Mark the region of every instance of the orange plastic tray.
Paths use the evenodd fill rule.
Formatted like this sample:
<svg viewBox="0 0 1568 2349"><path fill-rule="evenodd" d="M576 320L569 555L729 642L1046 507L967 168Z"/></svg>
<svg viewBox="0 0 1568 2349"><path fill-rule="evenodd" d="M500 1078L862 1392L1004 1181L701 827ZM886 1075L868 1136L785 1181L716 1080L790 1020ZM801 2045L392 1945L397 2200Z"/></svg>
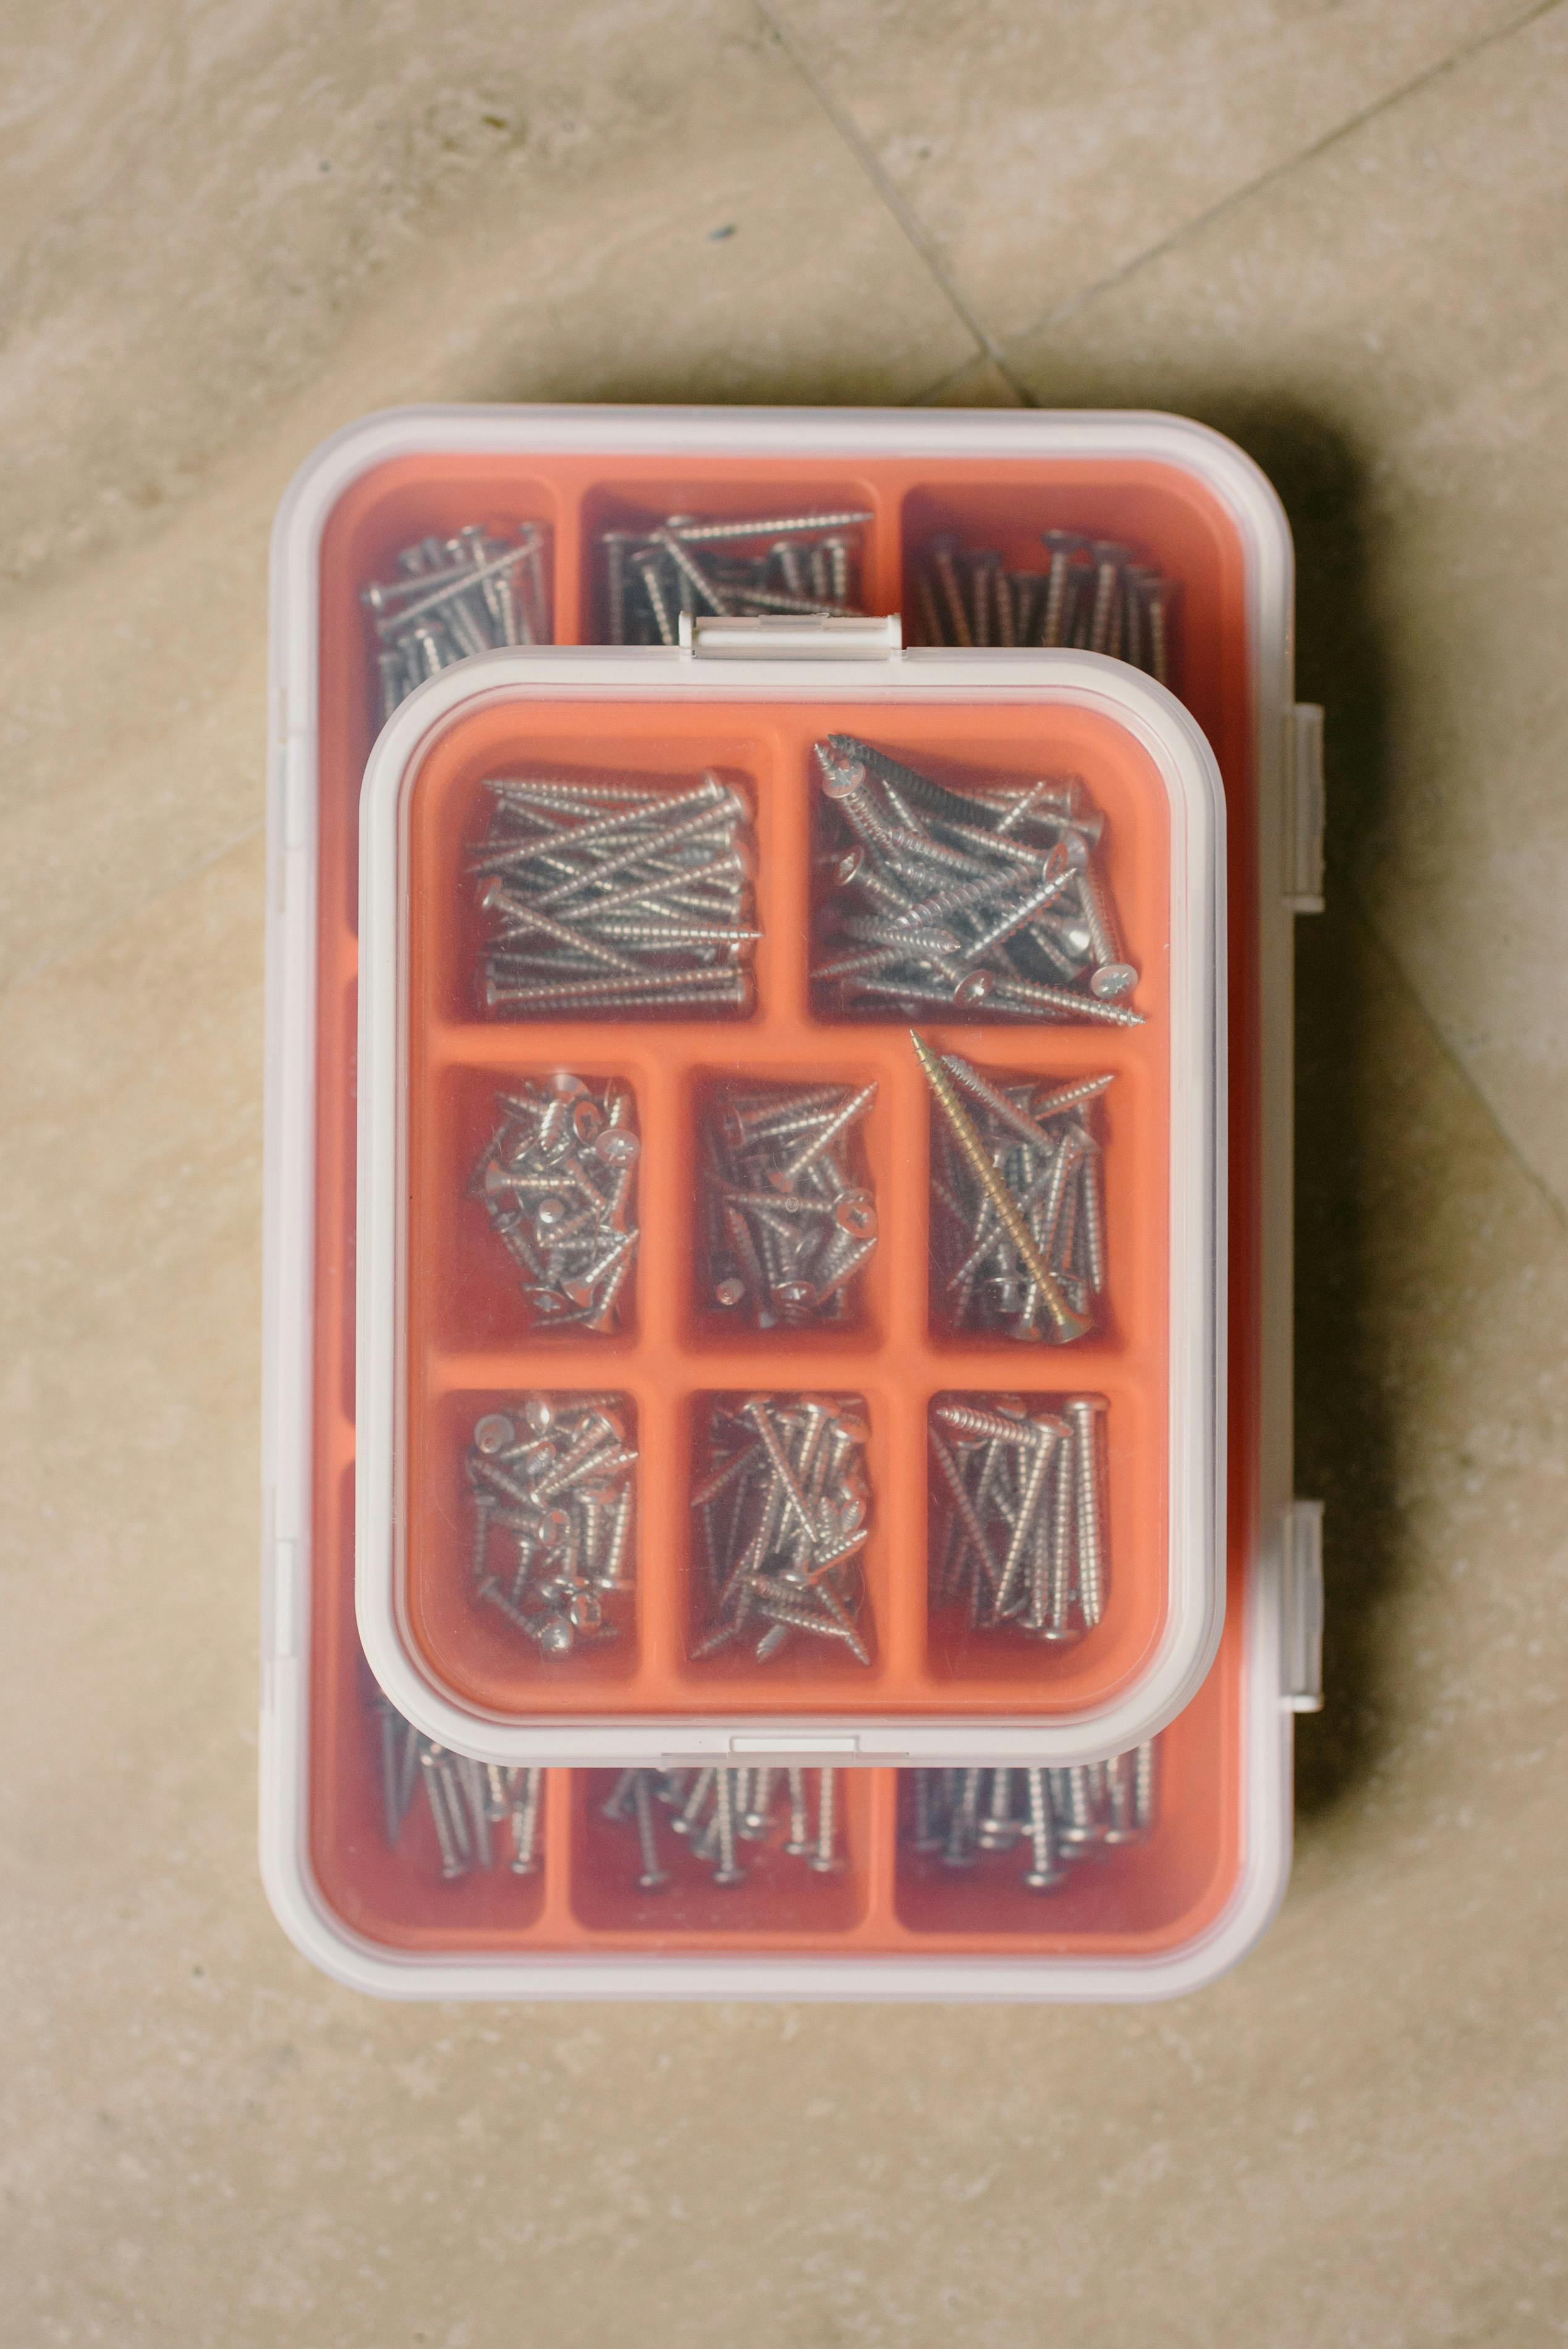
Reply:
<svg viewBox="0 0 1568 2349"><path fill-rule="evenodd" d="M544 520L553 528L553 598L560 642L585 642L594 634L581 539L585 512L743 510L758 502L861 502L872 507L863 573L869 608L897 608L908 535L934 524L984 536L1016 562L1035 561L1038 529L1057 525L1130 538L1181 585L1176 687L1215 747L1227 789L1231 1072L1228 1518L1229 1613L1216 1663L1198 1698L1162 1734L1162 1826L1156 1843L1120 1857L1115 1905L1099 1912L1026 1898L944 1919L898 1886L892 1772L859 1773L847 1815L852 1919L828 1924L733 1909L718 1927L682 1925L683 1944L711 1948L736 1935L753 1949L781 1933L792 1949L922 1951L936 1931L965 1950L1118 1956L1179 1948L1197 1939L1234 1890L1243 1830L1238 1735L1258 1534L1260 1268L1257 810L1245 544L1222 499L1178 463L1112 458L892 458L840 467L782 454L766 460L451 454L438 449L365 470L335 500L320 543L318 653L312 1389L304 1853L311 1895L346 1933L391 1951L591 1953L647 1948L672 1931L671 1911L646 1916L589 1876L593 1840L577 1774L550 1774L541 1876L498 1889L486 1878L442 1889L384 1845L354 1607L355 1053L359 779L376 726L356 591L410 539L480 518ZM1042 1039L1049 1064L1077 1036L1059 1030ZM1121 1047L1099 1034L1080 1040L1096 1060ZM985 1040L966 1027L953 1041L983 1059ZM573 1062L583 1061L584 1033L573 1030ZM1026 1032L1009 1028L1003 1044L1016 1052ZM531 1030L523 1065L545 1040ZM1024 1383L1016 1356L1005 1383Z"/></svg>
<svg viewBox="0 0 1568 2349"><path fill-rule="evenodd" d="M420 760L403 793L407 895L407 1216L403 1247L405 1381L399 1433L403 1633L434 1683L476 1714L538 1717L1067 1714L1106 1703L1144 1673L1167 1626L1170 1391L1170 843L1164 781L1130 730L1100 711L1004 696L1000 688L961 702L737 702L676 694L611 704L500 694L457 715ZM810 745L832 730L861 734L923 771L1026 780L1038 772L1080 774L1107 823L1101 854L1148 1019L1140 1029L965 1021L922 1030L990 1071L1062 1081L1113 1071L1103 1129L1109 1287L1099 1329L1068 1348L941 1332L927 1292L930 1097L902 1020L827 1019L810 1010L807 965L814 807ZM758 926L756 1010L745 1019L522 1022L476 1014L474 970L482 927L466 864L489 816L485 778L517 771L669 776L672 789L709 765L740 784L756 811ZM872 1509L864 1560L869 1669L835 1645L802 1640L765 1666L740 1646L696 1661L691 1583L696 1440L709 1397L759 1391L849 1392L865 1403ZM965 1632L928 1611L926 1419L939 1392L1105 1395L1107 1399L1109 1588L1102 1622L1061 1648ZM734 1331L704 1304L696 1257L696 1135L707 1094L723 1080L877 1086L861 1129L881 1232L847 1328ZM635 1622L626 1638L546 1660L472 1599L462 1454L477 1415L538 1389L623 1392L634 1413L638 1449ZM463 1195L497 1092L562 1067L631 1086L641 1135L638 1264L627 1327L610 1337L552 1332L534 1324L481 1206Z"/></svg>

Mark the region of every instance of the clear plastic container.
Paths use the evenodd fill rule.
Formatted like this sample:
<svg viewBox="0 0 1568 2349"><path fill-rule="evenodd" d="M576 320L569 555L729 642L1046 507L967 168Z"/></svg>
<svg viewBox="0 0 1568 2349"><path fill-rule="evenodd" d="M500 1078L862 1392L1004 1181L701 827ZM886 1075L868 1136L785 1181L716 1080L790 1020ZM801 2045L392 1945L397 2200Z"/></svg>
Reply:
<svg viewBox="0 0 1568 2349"><path fill-rule="evenodd" d="M1171 697L1122 664L1063 651L995 657L882 649L869 633L824 659L810 629L749 658L744 620L682 650L490 654L427 684L393 718L369 760L361 802L356 1554L360 1632L380 1685L429 1736L500 1763L613 1764L749 1751L1060 1763L1138 1744L1189 1700L1211 1661L1222 1612L1223 815L1218 771L1197 726ZM811 909L836 908L845 865L887 843L886 873L964 898L930 972L892 947L894 997L824 1005L812 976L842 961ZM621 960L638 937L736 941L748 959L681 964L668 996L597 961L497 991L490 918L502 859L519 944L583 938ZM1111 998L1009 977L1035 901L1078 875L1118 922ZM668 840L686 876L740 843L745 923L621 919ZM1102 1283L1069 1269L1061 1237L1092 1167ZM864 1259L845 1309L823 1315L813 1274L838 1246ZM613 1600L599 1599L600 1554L624 1503L633 1510ZM998 1218L1029 1200L1036 1277ZM841 819L844 777L868 808L864 850ZM895 763L892 797L876 796L872 751ZM832 1237L799 1250L794 1229L810 1221ZM1105 1085L1055 1116L1037 1105Z"/></svg>
<svg viewBox="0 0 1568 2349"><path fill-rule="evenodd" d="M1227 442L1181 420L1158 417L540 409L418 411L368 419L318 451L284 500L273 542L262 1785L263 1874L285 1929L326 1970L369 1988L422 1995L1126 1996L1188 1988L1233 1961L1267 1920L1288 1863L1289 1707L1314 1701L1315 1514L1289 1497L1291 914L1316 901L1315 717L1290 702L1290 542L1268 485ZM505 1888L526 1915L465 1878L445 1885L385 1840L366 1674L354 1624L356 1107L359 779L381 714L375 651L359 595L422 538L542 525L550 532L549 602L563 643L603 633L593 585L598 529L683 512L748 512L788 500L789 510L869 509L858 551L865 605L897 609L905 568L934 527L994 543L1020 569L1047 527L1130 542L1179 587L1168 674L1215 749L1226 790L1230 968L1228 1619L1213 1671L1162 1741L1181 1837L1118 1854L1092 1917L1033 1896L1010 1926L995 1887L955 1944L913 1880L901 1895L892 1775L855 1772L844 1809L855 1920L749 1908L722 1945L690 1938L676 1909L641 1927L612 1878L589 1887L591 1838L571 1828L587 1797L560 1771L545 1783L542 1868ZM1008 1386L1059 1397L1068 1347L1009 1372ZM733 1759L757 1751L754 1736L732 1731Z"/></svg>

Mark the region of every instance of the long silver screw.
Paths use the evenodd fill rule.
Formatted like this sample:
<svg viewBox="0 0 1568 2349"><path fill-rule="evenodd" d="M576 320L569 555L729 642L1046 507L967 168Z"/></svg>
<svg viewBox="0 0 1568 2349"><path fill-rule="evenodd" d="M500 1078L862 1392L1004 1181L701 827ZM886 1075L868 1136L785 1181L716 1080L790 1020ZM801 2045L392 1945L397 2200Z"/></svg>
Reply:
<svg viewBox="0 0 1568 2349"><path fill-rule="evenodd" d="M842 1864L836 1851L836 1828L835 1818L837 1770L831 1766L818 1770L818 1810L816 1845L807 1863L814 1872L824 1874L837 1870Z"/></svg>

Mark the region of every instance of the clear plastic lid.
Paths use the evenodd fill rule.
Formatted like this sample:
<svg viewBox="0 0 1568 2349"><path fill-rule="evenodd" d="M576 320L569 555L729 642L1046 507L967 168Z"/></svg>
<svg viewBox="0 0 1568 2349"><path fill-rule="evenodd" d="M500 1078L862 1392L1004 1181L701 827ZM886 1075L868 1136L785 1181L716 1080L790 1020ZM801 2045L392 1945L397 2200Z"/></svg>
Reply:
<svg viewBox="0 0 1568 2349"><path fill-rule="evenodd" d="M899 652L895 631L836 633L686 623L684 649L497 652L426 684L391 719L369 762L361 803L356 1590L365 1649L387 1696L430 1737L499 1763L676 1761L734 1752L1065 1762L1136 1744L1187 1701L1212 1657L1222 1614L1223 802L1212 751L1173 698L1124 664L1086 654Z"/></svg>

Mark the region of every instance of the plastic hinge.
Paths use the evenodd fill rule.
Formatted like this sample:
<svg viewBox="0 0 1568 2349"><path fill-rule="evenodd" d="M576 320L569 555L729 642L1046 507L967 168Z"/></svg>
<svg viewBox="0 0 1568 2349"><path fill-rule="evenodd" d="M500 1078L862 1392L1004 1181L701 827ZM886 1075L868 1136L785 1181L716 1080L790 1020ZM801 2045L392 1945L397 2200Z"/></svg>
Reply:
<svg viewBox="0 0 1568 2349"><path fill-rule="evenodd" d="M1284 1702L1293 1711L1305 1713L1320 1711L1323 1703L1322 1651L1324 1601L1322 1537L1324 1505L1319 1501L1295 1500L1284 1511L1284 1554L1282 1692Z"/></svg>
<svg viewBox="0 0 1568 2349"><path fill-rule="evenodd" d="M1325 810L1324 756L1324 710L1320 705L1297 703L1287 712L1286 800L1284 820L1283 895L1287 905L1296 913L1323 912Z"/></svg>
<svg viewBox="0 0 1568 2349"><path fill-rule="evenodd" d="M901 616L851 616L786 615L759 616L701 616L680 614L679 640L683 652L701 657L811 659L820 660L884 658L900 654L903 648Z"/></svg>

